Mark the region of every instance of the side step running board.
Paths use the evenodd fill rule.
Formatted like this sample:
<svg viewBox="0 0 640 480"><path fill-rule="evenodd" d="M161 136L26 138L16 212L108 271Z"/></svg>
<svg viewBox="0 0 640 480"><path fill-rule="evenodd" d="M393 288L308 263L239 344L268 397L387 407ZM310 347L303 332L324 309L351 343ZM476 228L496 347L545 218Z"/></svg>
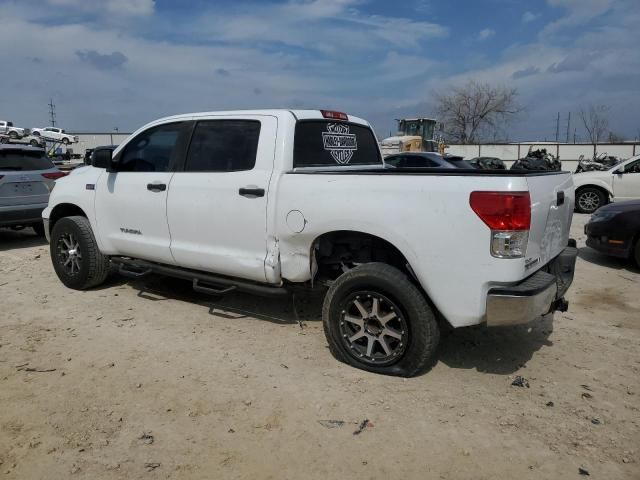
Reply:
<svg viewBox="0 0 640 480"><path fill-rule="evenodd" d="M149 268L142 270L135 270L127 269L125 264L121 263L118 269L118 273L124 276L134 279L141 278L153 272ZM129 268L133 268L130 265Z"/></svg>
<svg viewBox="0 0 640 480"><path fill-rule="evenodd" d="M214 295L221 295L232 292L237 289L237 286L233 285L225 288L219 289L214 288L210 287L206 287L199 284L199 279L194 278L192 283L192 287L194 291L207 294Z"/></svg>
<svg viewBox="0 0 640 480"><path fill-rule="evenodd" d="M111 261L119 267L119 272L130 278L140 278L151 273L159 274L191 281L194 290L201 293L220 295L234 291L240 291L264 296L287 295L288 291L283 287L265 285L239 279L224 277L188 269L145 261L121 257L112 257Z"/></svg>

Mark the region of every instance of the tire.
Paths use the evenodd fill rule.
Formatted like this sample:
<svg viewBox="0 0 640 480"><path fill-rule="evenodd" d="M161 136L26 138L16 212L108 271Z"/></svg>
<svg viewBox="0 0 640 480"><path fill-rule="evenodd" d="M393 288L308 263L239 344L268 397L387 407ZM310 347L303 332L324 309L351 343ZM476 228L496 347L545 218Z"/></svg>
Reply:
<svg viewBox="0 0 640 480"><path fill-rule="evenodd" d="M581 213L591 214L592 213L602 206L606 204L607 199L604 193L600 189L593 187L586 187L581 189L580 189L576 195L576 210Z"/></svg>
<svg viewBox="0 0 640 480"><path fill-rule="evenodd" d="M109 272L109 258L101 253L98 247L89 222L87 218L80 216L63 217L56 222L51 233L50 252L53 265L57 275L64 285L70 288L78 290L85 290L103 283Z"/></svg>
<svg viewBox="0 0 640 480"><path fill-rule="evenodd" d="M9 133L9 137L13 140L17 139L18 137L18 136L17 132L13 131L10 131Z"/></svg>
<svg viewBox="0 0 640 480"><path fill-rule="evenodd" d="M357 267L341 275L328 290L323 304L323 324L330 351L336 359L357 368L381 374L411 377L425 371L434 357L439 342L440 332L433 312L420 290L398 269L384 263L368 263Z"/></svg>
<svg viewBox="0 0 640 480"><path fill-rule="evenodd" d="M32 227L35 232L37 236L41 237L45 237L44 223L38 223L37 224L33 224Z"/></svg>
<svg viewBox="0 0 640 480"><path fill-rule="evenodd" d="M69 143L69 139L65 137L62 139L62 143L65 145L68 145Z"/></svg>

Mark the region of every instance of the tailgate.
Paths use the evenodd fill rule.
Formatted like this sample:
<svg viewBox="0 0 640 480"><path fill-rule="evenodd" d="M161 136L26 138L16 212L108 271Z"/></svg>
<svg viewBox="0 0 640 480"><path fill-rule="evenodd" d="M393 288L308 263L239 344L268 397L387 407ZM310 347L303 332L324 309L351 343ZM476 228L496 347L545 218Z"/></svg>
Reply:
<svg viewBox="0 0 640 480"><path fill-rule="evenodd" d="M527 180L531 201L531 224L525 260L526 269L532 271L537 270L559 254L567 246L574 207L574 189L571 173L563 172L558 174L534 176L528 176Z"/></svg>
<svg viewBox="0 0 640 480"><path fill-rule="evenodd" d="M49 189L40 172L18 172L4 173L0 171L0 202L0 206L5 207L47 203L49 196Z"/></svg>

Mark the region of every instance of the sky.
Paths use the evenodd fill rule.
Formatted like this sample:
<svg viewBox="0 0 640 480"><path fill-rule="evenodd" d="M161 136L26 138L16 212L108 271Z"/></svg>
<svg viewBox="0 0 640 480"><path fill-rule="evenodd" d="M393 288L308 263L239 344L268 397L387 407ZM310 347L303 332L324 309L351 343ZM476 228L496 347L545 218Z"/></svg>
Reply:
<svg viewBox="0 0 640 480"><path fill-rule="evenodd" d="M523 113L505 131L505 140L555 140L556 116L560 112L561 141L566 136L567 116L571 112L571 140L575 127L578 140L585 138L584 128L579 123L578 110L591 104L608 106L610 130L631 140L640 137L640 0L403 0L252 0L0 0L0 117L25 127L48 126L48 102L53 97L59 125L70 131L132 131L149 121L167 115L199 111L264 108L328 108L369 119L381 138L395 130L395 117L433 116L433 94L472 80L516 88Z"/></svg>

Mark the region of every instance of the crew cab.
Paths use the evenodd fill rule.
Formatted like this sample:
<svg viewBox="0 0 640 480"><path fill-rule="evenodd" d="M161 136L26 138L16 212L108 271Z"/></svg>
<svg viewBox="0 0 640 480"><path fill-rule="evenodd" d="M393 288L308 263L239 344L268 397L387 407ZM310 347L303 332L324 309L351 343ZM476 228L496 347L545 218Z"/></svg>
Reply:
<svg viewBox="0 0 640 480"><path fill-rule="evenodd" d="M48 140L57 141L62 143L66 145L72 143L77 143L80 137L72 135L66 133L64 129L59 128L55 127L47 127L43 128L33 128L30 133L35 136L40 136Z"/></svg>
<svg viewBox="0 0 640 480"><path fill-rule="evenodd" d="M640 155L625 160L606 170L600 171L595 170L573 174L576 194L576 210L582 213L592 213L610 201L640 200Z"/></svg>
<svg viewBox="0 0 640 480"><path fill-rule="evenodd" d="M577 248L568 236L574 207L573 179L569 173L502 170L385 168L374 132L365 120L339 112L319 110L258 110L184 114L160 119L137 130L112 153L94 154L93 165L76 170L58 182L43 214L54 270L66 287L83 290L103 283L112 264L128 277L141 277L156 273L188 279L196 291L218 295L237 290L262 295L284 295L295 286L326 289L322 318L330 350L336 358L356 367L384 374L413 376L427 369L435 355L442 321L456 328L484 323L490 326L525 323L565 306L564 295L572 281Z"/></svg>
<svg viewBox="0 0 640 480"><path fill-rule="evenodd" d="M25 137L29 133L23 128L15 127L11 121L0 120L0 134L4 134L8 135L12 139L17 139Z"/></svg>

